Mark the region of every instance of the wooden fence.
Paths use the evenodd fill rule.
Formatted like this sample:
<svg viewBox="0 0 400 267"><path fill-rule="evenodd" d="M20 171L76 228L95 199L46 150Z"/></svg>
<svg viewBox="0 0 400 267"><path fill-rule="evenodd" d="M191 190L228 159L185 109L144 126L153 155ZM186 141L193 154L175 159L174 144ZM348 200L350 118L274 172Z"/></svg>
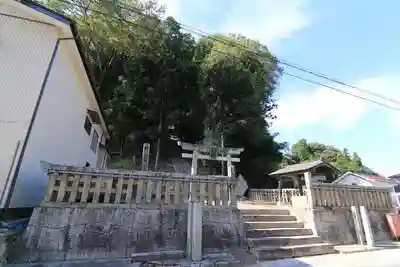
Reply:
<svg viewBox="0 0 400 267"><path fill-rule="evenodd" d="M389 188L370 187L350 185L330 184L312 184L311 189L312 201L313 207L349 207L353 205L361 206L362 205L369 209L391 209L392 207L391 193Z"/></svg>
<svg viewBox="0 0 400 267"><path fill-rule="evenodd" d="M169 204L178 205L187 202L190 195L194 201L199 201L205 205L219 207L236 207L237 197L236 189L237 181L227 176L192 176L185 174L139 171L100 170L85 168L63 167L48 168L49 182L45 199L45 203L68 203L123 204Z"/></svg>
<svg viewBox="0 0 400 267"><path fill-rule="evenodd" d="M292 189L280 189L282 190L276 189L250 189L249 194L249 198L250 200L259 201L263 201L268 202L274 204L278 203L290 205L291 204L291 200L293 196L300 196L302 192L298 189L294 189L290 188Z"/></svg>

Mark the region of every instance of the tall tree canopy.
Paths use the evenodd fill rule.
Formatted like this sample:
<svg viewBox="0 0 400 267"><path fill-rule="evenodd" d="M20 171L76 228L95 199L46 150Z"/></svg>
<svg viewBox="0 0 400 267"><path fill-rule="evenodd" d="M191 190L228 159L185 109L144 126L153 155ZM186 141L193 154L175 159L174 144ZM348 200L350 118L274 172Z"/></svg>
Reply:
<svg viewBox="0 0 400 267"><path fill-rule="evenodd" d="M197 61L200 66L203 76L202 92L203 100L208 108L205 124L206 130L210 131L215 139L220 138L219 134L223 133L226 146L245 148L241 160L240 171L245 174L249 173L254 176L251 186L262 186L265 182L262 178L272 169L276 168L281 156L279 152L281 145L275 142L268 131L268 120L273 119L273 110L275 106L272 96L278 82L280 71L274 58L266 47L255 41L240 35L232 35L227 36L217 35L210 37L206 37L199 40L196 56ZM257 51L257 55L249 50L242 47L248 47L253 51Z"/></svg>
<svg viewBox="0 0 400 267"><path fill-rule="evenodd" d="M296 163L304 161L321 159L331 164L339 169L343 171L355 171L359 172L363 171L367 171L367 168L363 165L362 160L358 154L354 152L351 156L346 148L341 150L333 146L327 145L322 144L314 142L309 142L305 139L300 139L292 146L291 150L290 159ZM369 169L368 172L372 172Z"/></svg>
<svg viewBox="0 0 400 267"><path fill-rule="evenodd" d="M173 17L163 18L163 9L158 7L156 1L123 0L70 0L66 1L54 0L41 0L47 5L71 17L77 22L80 35L102 105L105 110L106 118L112 133L112 140L109 145L110 150L118 153L121 158L128 158L140 154L142 142L152 143L152 156L157 169L157 162L176 156L180 157L180 152L175 143L169 139L173 135L184 141L196 143L209 141L220 144L222 137L226 146L241 147L245 149L241 159L239 170L252 186L263 186L268 179L264 179L267 173L277 168L282 158L280 151L283 145L276 142L268 130L269 123L274 117L273 113L275 106L272 96L279 81L280 73L276 58L269 52L266 46L240 35L217 35L196 39L191 34L184 31Z"/></svg>

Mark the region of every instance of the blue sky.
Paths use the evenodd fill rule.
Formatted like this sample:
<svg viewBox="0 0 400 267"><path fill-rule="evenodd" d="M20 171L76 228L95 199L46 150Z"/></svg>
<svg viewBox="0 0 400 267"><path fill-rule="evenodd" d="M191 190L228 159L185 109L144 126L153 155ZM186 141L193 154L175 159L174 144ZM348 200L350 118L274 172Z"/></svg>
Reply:
<svg viewBox="0 0 400 267"><path fill-rule="evenodd" d="M400 100L399 80L400 76L400 35L398 30L400 1L371 1L355 0L349 1L317 0L158 0L167 6L167 13L176 17L180 22L208 32L240 33L265 43L278 58L347 82L358 87ZM278 102L277 119L274 124L272 130L280 133L278 140L292 143L301 138L347 148L360 154L366 165L383 174L388 175L400 172L399 152L400 148L400 112L388 109L288 77L284 75L276 95ZM334 85L340 89L378 101L376 97L352 89ZM285 67L286 71L315 80L319 79ZM380 101L393 106L397 105L380 99Z"/></svg>

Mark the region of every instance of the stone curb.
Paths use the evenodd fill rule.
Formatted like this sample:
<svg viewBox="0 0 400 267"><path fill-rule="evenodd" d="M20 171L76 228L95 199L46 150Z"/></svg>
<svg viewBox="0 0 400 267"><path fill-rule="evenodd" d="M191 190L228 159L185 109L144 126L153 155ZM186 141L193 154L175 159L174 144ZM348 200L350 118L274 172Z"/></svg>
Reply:
<svg viewBox="0 0 400 267"><path fill-rule="evenodd" d="M372 247L364 246L357 247L353 248L347 248L349 249L343 248L334 247L335 251L340 254L349 254L366 252L370 252L374 251L392 249L396 249L400 248L400 244L382 244L380 247L380 245Z"/></svg>

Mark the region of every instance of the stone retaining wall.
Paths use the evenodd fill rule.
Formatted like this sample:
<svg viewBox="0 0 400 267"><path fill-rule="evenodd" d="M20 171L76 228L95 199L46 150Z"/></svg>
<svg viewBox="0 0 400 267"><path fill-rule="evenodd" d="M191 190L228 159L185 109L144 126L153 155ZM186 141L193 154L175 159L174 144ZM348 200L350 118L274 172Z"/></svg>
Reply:
<svg viewBox="0 0 400 267"><path fill-rule="evenodd" d="M204 254L217 253L231 252L244 246L244 236L242 223L240 220L240 213L238 209L228 209L226 210L204 207L203 214L203 223L202 246L203 252Z"/></svg>
<svg viewBox="0 0 400 267"><path fill-rule="evenodd" d="M182 251L182 256L186 245L186 230L187 210L180 208L169 208L145 207L141 206L132 208L112 207L95 207L91 208L69 207L41 207L35 209L28 227L21 239L9 244L8 253L8 261L25 262L31 261L36 262L95 259L124 258L130 257L132 253L170 251Z"/></svg>
<svg viewBox="0 0 400 267"><path fill-rule="evenodd" d="M350 207L314 207L311 209L307 206L306 197L298 197L293 199L292 214L296 216L298 220L304 222L308 228L315 228L315 233L323 239L323 241L328 242L334 245L342 245L357 244L358 241L354 215ZM385 214L390 213L392 209L373 209L371 206L368 210L369 217L374 236L375 241L380 242L390 241L391 237L385 216Z"/></svg>
<svg viewBox="0 0 400 267"><path fill-rule="evenodd" d="M323 241L328 242L334 245L340 245L357 244L357 234L355 228L353 217L351 210L347 208L337 208L333 209L323 208L318 208L313 211L316 229L317 233Z"/></svg>
<svg viewBox="0 0 400 267"><path fill-rule="evenodd" d="M143 205L127 207L103 204L92 207L88 205L84 207L74 206L63 207L59 206L48 206L35 209L28 227L22 237L7 241L7 248L6 257L9 263L40 262L66 261L96 259L123 259L129 258L134 254L149 258L156 254L165 259L172 258L183 258L185 254L187 238L187 206L161 206ZM203 207L203 237L202 246L205 255L212 253L233 252L241 247L243 243L243 233L239 218L238 210Z"/></svg>
<svg viewBox="0 0 400 267"><path fill-rule="evenodd" d="M332 243L334 245L340 245L357 244L358 242L357 234L354 217L350 208L318 208L314 210L314 219L317 232L324 241ZM391 240L390 231L386 221L385 214L390 212L390 210L369 210L368 212L372 230L374 235L375 242L385 242Z"/></svg>

